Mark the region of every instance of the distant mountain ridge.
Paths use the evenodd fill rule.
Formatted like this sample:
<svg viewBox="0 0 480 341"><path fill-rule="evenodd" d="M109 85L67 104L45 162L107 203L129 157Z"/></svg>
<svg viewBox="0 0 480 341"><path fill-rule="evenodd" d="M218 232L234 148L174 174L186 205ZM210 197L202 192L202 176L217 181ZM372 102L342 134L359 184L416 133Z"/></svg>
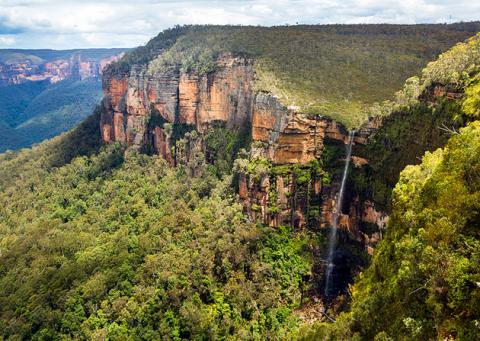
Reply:
<svg viewBox="0 0 480 341"><path fill-rule="evenodd" d="M125 51L125 49L104 49L84 50L80 49L76 50L31 50L9 49L7 50L0 50L0 85L22 84L28 81L34 81L49 80L52 84L70 77L78 76L82 79L93 77L100 77L103 69L110 63L119 59Z"/></svg>
<svg viewBox="0 0 480 341"><path fill-rule="evenodd" d="M122 57L126 49L114 49L36 50L12 49L0 50L0 116L1 126L0 151L30 146L32 144L57 135L62 132L70 129L91 113L95 105L101 98L101 77L103 69L108 65Z"/></svg>
<svg viewBox="0 0 480 341"><path fill-rule="evenodd" d="M214 27L179 27L162 33L145 46L131 51L104 72L105 99L93 114L71 131L29 149L0 154L0 338L9 340L479 340L480 290L480 33L458 43L438 24L428 33L423 26L329 26L322 27L232 28L224 34ZM376 116L350 134L341 119L284 106L274 92L258 86L256 71L270 71L286 85L298 80L300 86L288 92L297 95L312 82L354 90L352 82L345 84L351 65L363 50L365 55L355 66L366 65L356 77L360 99L382 100L378 89L401 89L392 100L377 104ZM69 79L50 85L48 80L17 85L9 105L27 106L31 125L48 117L34 112L79 94L77 86L94 83L96 78ZM48 87L27 104L19 100L29 86ZM325 272L333 265L331 290L325 295ZM255 68L262 56L275 62L270 68ZM403 87L395 85L406 68L412 71ZM325 247L331 235L339 240L335 249ZM435 61L427 60L428 55L447 48ZM25 128L22 115L12 124ZM292 80L282 78L283 71L292 73ZM326 78L322 70L333 71Z"/></svg>

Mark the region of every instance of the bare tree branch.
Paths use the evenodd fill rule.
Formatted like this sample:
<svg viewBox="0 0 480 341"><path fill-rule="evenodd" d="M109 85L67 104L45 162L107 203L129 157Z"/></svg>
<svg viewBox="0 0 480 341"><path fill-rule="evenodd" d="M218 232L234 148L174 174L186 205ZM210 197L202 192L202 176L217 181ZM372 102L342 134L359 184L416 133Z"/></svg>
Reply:
<svg viewBox="0 0 480 341"><path fill-rule="evenodd" d="M459 134L457 130L454 127L450 128L445 125L445 123L442 123L441 126L437 126L438 129L447 133L451 135L455 135Z"/></svg>

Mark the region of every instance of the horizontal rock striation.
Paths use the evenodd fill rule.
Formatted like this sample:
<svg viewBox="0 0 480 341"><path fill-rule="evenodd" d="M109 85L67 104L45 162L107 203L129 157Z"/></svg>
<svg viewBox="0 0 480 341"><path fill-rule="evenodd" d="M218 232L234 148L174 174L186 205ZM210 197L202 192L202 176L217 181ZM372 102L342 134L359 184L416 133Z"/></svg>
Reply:
<svg viewBox="0 0 480 341"><path fill-rule="evenodd" d="M155 153L162 155L168 159L171 155L168 137L169 133L166 124L171 124L191 126L200 133L204 132L215 122L225 122L229 128L245 125L251 121L254 96L253 87L253 66L250 60L243 58L236 58L229 55L218 59L218 72L203 75L193 72L188 73L175 70L150 74L146 67L133 67L129 75L117 78L104 79L105 107L101 122L102 139L107 142L115 141L139 149L146 146L153 149Z"/></svg>
<svg viewBox="0 0 480 341"><path fill-rule="evenodd" d="M327 117L303 114L284 106L270 93L254 91L254 64L251 59L225 54L218 58L216 71L208 74L199 74L195 72L184 72L176 68L152 72L145 66L134 65L127 74L104 76L103 85L105 95L101 120L101 132L104 142L118 142L127 147L139 150L147 150L162 156L172 164L189 158L189 150L201 149L196 139L195 147L179 148L175 141L175 131L182 131L181 127L196 130L201 138L217 121L229 128L249 127L252 139L251 159L264 159L273 167L269 172L259 175L240 172L238 178L238 194L250 218L259 220L273 226L288 224L298 227L308 226L330 227L338 180L325 186L323 174L311 166L319 163L326 144L344 145L348 139L348 131L340 124ZM356 204L356 209L345 213L340 220L340 227L348 231L359 240L368 242L370 237L361 234L357 226L363 215L369 219L373 214L363 214L362 204ZM371 122L360 131L354 143L365 143L369 134L379 126L380 122ZM369 161L358 157L354 163L358 168ZM287 170L279 174L274 172L273 168L284 166ZM187 146L192 143L188 137Z"/></svg>
<svg viewBox="0 0 480 341"><path fill-rule="evenodd" d="M105 67L111 63L117 61L122 57L124 53L96 60L83 57L81 54L75 54L68 58L63 58L41 63L35 63L29 59L16 62L6 63L0 63L0 85L14 85L38 81L48 81L51 83L56 83L71 77L77 77L81 79L94 78L100 78Z"/></svg>

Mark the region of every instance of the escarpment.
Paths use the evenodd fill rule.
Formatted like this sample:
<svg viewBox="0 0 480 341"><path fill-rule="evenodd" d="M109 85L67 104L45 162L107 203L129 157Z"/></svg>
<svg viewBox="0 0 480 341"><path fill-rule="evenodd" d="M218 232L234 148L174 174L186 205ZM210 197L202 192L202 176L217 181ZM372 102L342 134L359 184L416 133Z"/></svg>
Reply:
<svg viewBox="0 0 480 341"><path fill-rule="evenodd" d="M214 134L213 143L229 154L221 167L230 171L234 161L234 177L239 197L249 217L272 226L289 225L300 228L320 229L331 227L334 215L339 215L338 226L351 238L361 243L370 252L381 236L388 220L390 194L402 169L408 164L416 163L424 152L443 145L448 137L437 128L454 116L435 102L456 101L460 95L456 90L437 84L428 87L419 97L415 88L415 105L396 108L388 117L375 117L357 129L354 137L351 168L341 212L335 212L348 134L346 126L357 126L369 116L359 108L388 99L385 89L390 88L389 97L409 75L418 74L427 61L432 59L430 37L426 46L420 45L415 34L415 45L424 57L415 66L403 64L407 55L417 59L420 54L409 49L401 53L394 47L381 53L392 53L392 70L401 69L387 74L369 48L358 58L358 73L352 73L351 65L337 64L339 56L322 48L335 45L313 43L324 39L309 30L309 53L294 54L298 35L286 36L283 28L236 28L232 31L223 27L213 28L179 28L163 33L107 70L103 85L105 93L101 123L101 132L104 142L118 142L126 147L160 155L171 164L187 164L195 159L196 152L200 150L208 162L217 166L218 152L208 146L212 133L220 128L225 136ZM396 33L368 38L398 48ZM353 51L364 51L362 34L352 41ZM266 48L265 41L284 42ZM437 53L449 47L439 43ZM242 143L235 141L233 135L242 136ZM338 72L330 72L333 64L338 66ZM250 153L238 153L245 146ZM356 36L356 29L347 35ZM369 69L365 65L376 65Z"/></svg>
<svg viewBox="0 0 480 341"><path fill-rule="evenodd" d="M348 138L348 131L343 125L325 116L304 114L284 106L273 94L255 90L254 59L224 54L217 59L215 72L200 74L194 71L188 72L176 68L150 73L147 66L133 66L128 74L111 76L104 79L103 85L105 94L101 124L102 139L106 142L118 142L131 148L160 155L173 165L191 159L194 151L200 149L205 151L205 139L211 129L220 124L232 131L246 130L251 139L250 156L243 160L244 165L236 168L238 175L238 194L250 218L259 220L266 224L275 226L288 225L299 227L309 226L315 228L330 227L339 179L334 170L343 164L344 155L342 151ZM363 220L383 227L385 216L375 210L372 202L360 202L358 198L349 198L354 204L346 206L339 225L356 239L370 246L378 240L378 236L372 238L358 230L359 222ZM357 144L365 143L368 135L378 127L366 127L354 138ZM327 174L325 165L330 164L333 174ZM193 130L197 132L194 138L190 134L185 138L185 133ZM357 166L368 161L358 158ZM337 151L335 155L330 155L333 148Z"/></svg>
<svg viewBox="0 0 480 341"><path fill-rule="evenodd" d="M177 66L153 69L147 64L133 65L127 73L109 74L103 81L105 95L101 120L101 134L104 142L115 142L142 151L160 155L172 165L179 163L187 164L198 150L205 152L208 161L215 163L215 156L208 153L206 141L211 131L220 126L230 131L245 131L251 142L244 146L250 150L248 157L240 156L235 165L238 195L249 217L271 226L287 225L317 229L331 227L335 213L339 214L338 227L347 233L349 237L361 243L370 254L380 239L388 220L389 196L401 170L408 164L415 163L424 152L442 146L448 136L437 127L453 116L442 106L457 102L462 95L462 90L448 85L434 84L427 87L410 110L397 109L387 117L375 116L357 129L354 136L351 173L347 181L347 191L341 212L335 212L336 200L349 132L343 125L325 115L301 113L295 108L285 106L272 93L256 90L255 59L223 52L216 60L213 71L200 73L194 70L187 71ZM420 139L415 137L415 131L430 131ZM238 147L233 158L237 158Z"/></svg>
<svg viewBox="0 0 480 341"><path fill-rule="evenodd" d="M146 68L133 68L129 75L121 78L104 79L105 109L101 122L102 139L107 142L115 141L138 149L145 148L152 150L168 159L172 158L171 131L168 131L168 124L193 128L202 134L215 122L225 122L228 128L239 127L251 121L254 97L252 88L253 82L252 62L248 59L225 56L218 60L219 71L211 74L200 75L194 72L186 73L179 70L149 74Z"/></svg>
<svg viewBox="0 0 480 341"><path fill-rule="evenodd" d="M105 67L118 60L123 56L124 52L102 57L90 58L84 55L81 50L75 53L59 58L50 57L53 59L47 60L43 60L37 57L38 60L32 60L32 56L23 58L18 57L18 60L12 60L4 63L0 62L0 86L17 85L30 82L47 81L50 83L57 83L69 78L78 78L82 80L92 78L100 78ZM51 54L56 54L53 50Z"/></svg>
<svg viewBox="0 0 480 341"><path fill-rule="evenodd" d="M159 134L167 135L165 124L190 126L200 133L205 133L214 122L224 122L229 129L247 125L251 128L251 135L255 143L254 154L264 157L276 164L305 164L320 157L323 146L323 140L327 137L340 141L345 141L345 129L339 124L327 118L302 115L286 108L271 94L254 92L254 83L253 60L225 55L217 60L218 72L201 75L195 72L182 72L178 70L149 74L146 68L134 67L129 75L104 79L105 101L101 124L102 137L105 142L118 142L135 148L150 147L157 153L165 156L156 142Z"/></svg>
<svg viewBox="0 0 480 341"><path fill-rule="evenodd" d="M216 71L204 74L173 68L152 73L147 66L134 65L128 74L104 78L104 107L101 119L101 135L105 142L117 142L135 149L158 154L172 164L188 162L196 150L206 151L205 140L210 131L220 123L229 130L246 130L251 139L250 156L235 167L238 174L238 194L250 218L272 226L289 225L297 227L326 228L332 224L340 178L339 171L343 165L348 132L342 124L325 116L305 114L286 107L273 94L255 90L254 60L223 53L216 61ZM411 113L405 114L400 110L387 117L375 117L357 129L354 139L351 175L348 180L348 190L337 225L352 238L364 245L369 253L381 237L388 220L388 198L400 172L405 165L417 162L415 158L421 156L425 150L431 150L442 145L447 136L436 128L446 116L442 110L434 112L426 107L438 102L454 101L461 97L461 91L435 83L423 92L417 105L423 108L417 117ZM416 140L413 135L416 129L433 132L421 141ZM185 133L193 130L199 134L185 138ZM399 142L409 145L399 149L394 144ZM388 135L395 126L396 136ZM431 116L425 116L422 111L428 111Z"/></svg>

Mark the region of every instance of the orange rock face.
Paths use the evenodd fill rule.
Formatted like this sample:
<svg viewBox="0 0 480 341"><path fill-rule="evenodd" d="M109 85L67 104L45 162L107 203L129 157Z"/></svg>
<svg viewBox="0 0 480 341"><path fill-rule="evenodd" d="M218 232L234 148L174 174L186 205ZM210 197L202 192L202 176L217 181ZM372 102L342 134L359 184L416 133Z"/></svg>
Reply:
<svg viewBox="0 0 480 341"><path fill-rule="evenodd" d="M123 126L124 117L123 113L119 112L115 112L114 115L113 121L114 133L114 140L116 141L125 142L126 137L125 135L124 124Z"/></svg>
<svg viewBox="0 0 480 341"><path fill-rule="evenodd" d="M159 154L160 155L164 157L170 164L173 164L173 159L170 148L170 145L167 137L163 130L159 127L155 127L154 134L154 142L155 150L157 150Z"/></svg>
<svg viewBox="0 0 480 341"><path fill-rule="evenodd" d="M252 139L256 141L268 142L270 137L270 133L273 129L273 123L275 119L274 114L270 111L262 109L258 109L253 112L252 127Z"/></svg>
<svg viewBox="0 0 480 341"><path fill-rule="evenodd" d="M29 60L7 65L0 66L0 84L21 84L27 82L31 82L47 80L51 83L56 83L73 76L79 76L82 80L88 78L99 78L104 68L110 63L119 59L123 54L106 58L99 60L92 60L86 59L80 54L76 54L66 59L59 59L51 61L38 65Z"/></svg>
<svg viewBox="0 0 480 341"><path fill-rule="evenodd" d="M367 160L364 158L359 157L355 156L352 156L351 160L353 165L358 168L363 166L367 164L368 164L368 160Z"/></svg>
<svg viewBox="0 0 480 341"><path fill-rule="evenodd" d="M171 72L149 75L143 69L133 68L129 76L119 79L113 78L106 81L105 92L109 99L110 115L116 112L123 112L126 118L122 123L119 119L111 124L125 124L126 141L121 134L112 134L116 140L131 145L151 141L154 134L154 127L147 127L150 117L158 115L163 119L159 122L179 123L193 125L197 131L202 132L214 122L223 122L229 127L251 125L252 140L265 143L265 148L259 152L265 157L277 164L305 164L319 157L323 149L323 140L327 138L345 142L346 131L340 126L328 118L309 118L281 105L275 97L267 94L253 94L253 66L251 60L225 55L218 59L218 71L203 76L193 73ZM102 119L105 124L110 124L111 119ZM123 130L115 127L112 129L119 132ZM143 124L139 118L130 117L144 117Z"/></svg>
<svg viewBox="0 0 480 341"><path fill-rule="evenodd" d="M115 140L139 147L145 143L151 143L154 135L158 137L154 127L149 127L149 121L152 116L161 116L161 122L178 123L194 125L197 131L202 132L214 122L219 121L224 122L228 127L239 126L247 124L251 121L253 104L253 67L252 62L244 58L236 58L230 55L224 55L218 61L218 72L204 75L193 73L169 72L150 75L145 69L137 68L132 70L129 76L119 79L113 78L105 81L104 89L109 108L102 119L103 124L108 124L112 120L107 117L112 116L114 112L123 112L126 118L123 123L116 120L113 124L125 124L126 140L117 138L114 133ZM156 148L160 147L154 144L157 153L164 154ZM114 127L114 132L121 129Z"/></svg>
<svg viewBox="0 0 480 341"><path fill-rule="evenodd" d="M327 125L325 121L316 120L312 119L308 119L300 115L295 115L287 124L284 130L280 133L275 150L273 159L276 164L305 164L315 159L320 155L323 148L323 142L325 135L325 128Z"/></svg>
<svg viewBox="0 0 480 341"><path fill-rule="evenodd" d="M113 136L112 137L113 126L110 124L107 123L103 124L101 128L101 132L102 140L108 143L112 142L115 140Z"/></svg>
<svg viewBox="0 0 480 341"><path fill-rule="evenodd" d="M367 202L364 202L364 206L362 212L362 221L370 223L373 223L377 225L381 228L385 228L388 222L389 218L384 212L377 211L373 202L369 201L365 201Z"/></svg>
<svg viewBox="0 0 480 341"><path fill-rule="evenodd" d="M122 111L120 107L120 103L122 99L126 93L128 85L128 81L125 79L113 79L108 83L108 87L106 93L110 98L110 102L113 109L117 111Z"/></svg>
<svg viewBox="0 0 480 341"><path fill-rule="evenodd" d="M460 100L463 96L463 89L450 85L438 84L434 84L429 86L420 97L420 99L428 103L433 104L437 103L437 102L442 99L455 100Z"/></svg>
<svg viewBox="0 0 480 341"><path fill-rule="evenodd" d="M180 76L179 91L179 113L180 111L179 120L180 123L197 125L196 119L198 111L199 95L199 81L198 77L186 75L185 74Z"/></svg>
<svg viewBox="0 0 480 341"><path fill-rule="evenodd" d="M219 68L216 72L205 75L175 71L153 74L148 74L145 68L134 66L129 75L119 79L114 78L105 80L104 89L106 96L105 111L102 115L102 139L107 142L117 141L134 148L146 147L166 159L171 164L188 164L193 150L202 151L202 134L213 124L220 122L230 128L246 126L251 127L252 144L252 156L265 158L275 165L298 165L307 167L310 162L321 158L326 143L343 144L348 143L348 133L343 126L326 117L312 117L297 112L298 108L283 106L272 94L254 93L253 86L254 75L252 61L224 54L217 62ZM266 174L259 177L239 173L238 195L251 219L257 219L265 224L276 226L286 224L301 228L310 222L320 227L329 227L332 221L335 198L337 191L336 185L324 186L322 175L312 173L309 180L299 183L295 172L280 175ZM357 239L371 243L370 239L359 231L358 227L363 218L361 204L355 201L348 212L339 212L339 228L346 230ZM189 125L196 130L199 138L189 135L181 145L172 146L171 131L164 123ZM371 131L382 122L373 120L358 131L354 143L365 143ZM366 164L367 160L352 156L352 164L358 166ZM371 208L367 208L366 222L372 214Z"/></svg>

